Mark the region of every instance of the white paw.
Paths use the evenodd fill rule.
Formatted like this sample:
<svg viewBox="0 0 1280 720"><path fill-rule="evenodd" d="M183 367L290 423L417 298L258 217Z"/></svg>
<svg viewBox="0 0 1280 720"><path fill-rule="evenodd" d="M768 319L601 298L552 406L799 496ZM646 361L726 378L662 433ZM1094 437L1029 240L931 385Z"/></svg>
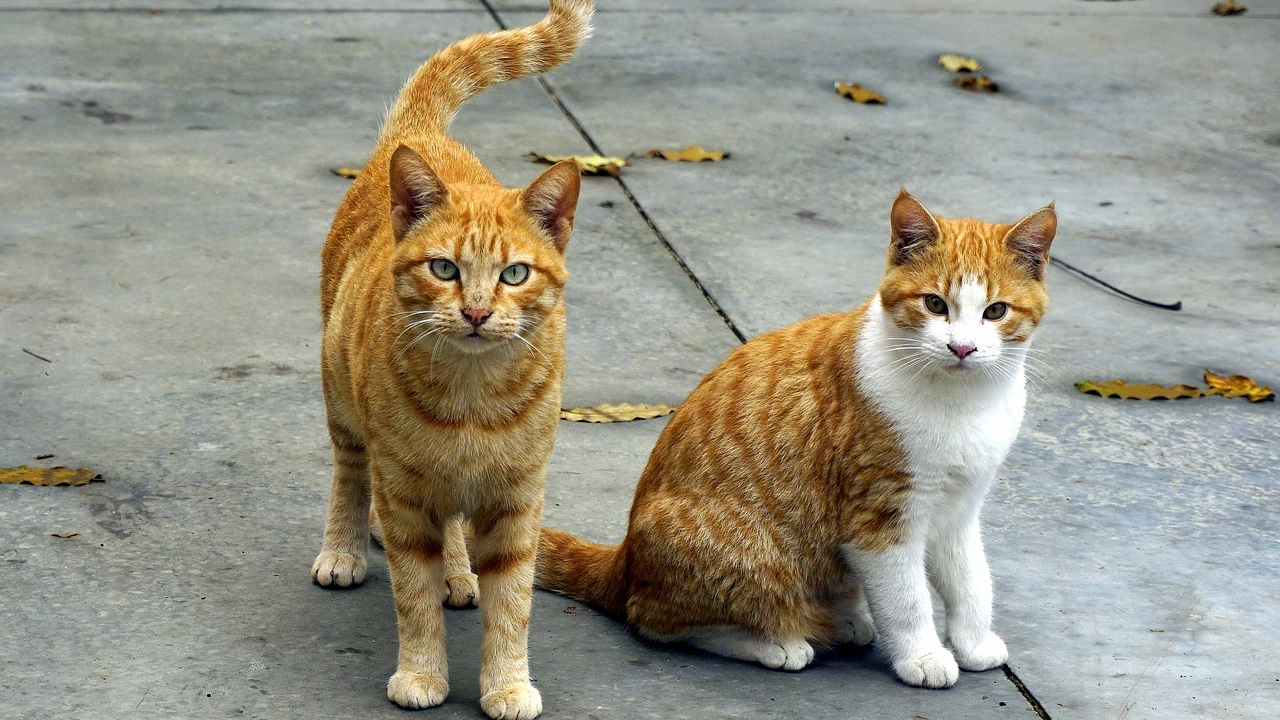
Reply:
<svg viewBox="0 0 1280 720"><path fill-rule="evenodd" d="M486 693L481 697L481 707L487 715L495 720L531 720L542 713L542 703L539 691L527 682Z"/></svg>
<svg viewBox="0 0 1280 720"><path fill-rule="evenodd" d="M450 607L456 608L475 607L478 603L479 592L477 575L470 573L448 575L445 579L446 591L443 602Z"/></svg>
<svg viewBox="0 0 1280 720"><path fill-rule="evenodd" d="M1002 665L1008 660L1008 653L1005 643L996 634L989 632L985 638L975 646L971 648L954 647L955 657L959 667L967 671L985 671Z"/></svg>
<svg viewBox="0 0 1280 720"><path fill-rule="evenodd" d="M912 659L895 662L893 668L898 677L906 684L919 687L938 688L951 687L958 679L959 669L955 659L946 648L939 646L935 649L929 650Z"/></svg>
<svg viewBox="0 0 1280 720"><path fill-rule="evenodd" d="M803 639L770 642L762 650L758 659L761 664L770 669L780 669L790 671L798 671L809 665L814 660L814 651L811 645Z"/></svg>
<svg viewBox="0 0 1280 720"><path fill-rule="evenodd" d="M443 703L449 692L448 682L439 675L428 675L417 673L397 672L389 679L387 695L390 701L401 707L408 709L423 709L437 706Z"/></svg>
<svg viewBox="0 0 1280 720"><path fill-rule="evenodd" d="M859 646L865 646L871 644L875 638L876 632L872 618L867 612L860 610L847 616L839 618L839 625L836 644L853 644Z"/></svg>
<svg viewBox="0 0 1280 720"><path fill-rule="evenodd" d="M325 550L320 553L313 564L311 575L314 582L325 587L333 586L345 588L361 584L365 579L367 567L367 562L363 556L351 553L329 551Z"/></svg>

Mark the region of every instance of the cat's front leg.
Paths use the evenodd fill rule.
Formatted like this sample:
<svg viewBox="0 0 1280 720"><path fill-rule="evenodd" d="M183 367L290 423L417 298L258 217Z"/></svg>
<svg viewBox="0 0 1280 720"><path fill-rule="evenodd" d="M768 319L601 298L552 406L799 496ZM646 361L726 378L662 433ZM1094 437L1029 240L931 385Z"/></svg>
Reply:
<svg viewBox="0 0 1280 720"><path fill-rule="evenodd" d="M370 532L370 477L366 449L353 435L331 422L331 439L333 447L333 473L322 549L314 561L311 573L312 580L321 586L345 588L359 585L365 580Z"/></svg>
<svg viewBox="0 0 1280 720"><path fill-rule="evenodd" d="M530 683L528 667L528 626L530 614L535 561L538 544L541 507L534 506L522 508L492 508L475 514L473 524L476 535L476 562L479 578L481 611L483 618L483 635L480 685L482 709L494 720L531 720L542 712L541 695Z"/></svg>
<svg viewBox="0 0 1280 720"><path fill-rule="evenodd" d="M954 530L941 533L934 539L930 554L929 576L945 605L948 641L961 668L970 671L981 671L997 667L1007 662L1008 654L1004 641L991 631L992 609L992 591L990 575L982 543L976 514Z"/></svg>
<svg viewBox="0 0 1280 720"><path fill-rule="evenodd" d="M410 709L430 708L443 703L449 691L442 604L440 600L444 591L443 524L428 517L418 508L380 494L376 500L390 574L397 619L399 645L397 670L388 683L388 698L397 705Z"/></svg>
<svg viewBox="0 0 1280 720"><path fill-rule="evenodd" d="M924 559L924 541L920 538L909 538L903 542L883 550L868 551L851 544L841 547L845 558L861 582L869 604L876 632L877 644L888 656L895 672L902 681L910 685L937 688L950 687L958 680L959 668L951 652L939 640L934 623Z"/></svg>

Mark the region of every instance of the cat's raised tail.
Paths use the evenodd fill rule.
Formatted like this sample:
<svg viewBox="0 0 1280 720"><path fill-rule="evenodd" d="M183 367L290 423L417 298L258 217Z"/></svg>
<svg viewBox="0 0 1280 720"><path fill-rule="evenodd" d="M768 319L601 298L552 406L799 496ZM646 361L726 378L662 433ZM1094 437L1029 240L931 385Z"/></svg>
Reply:
<svg viewBox="0 0 1280 720"><path fill-rule="evenodd" d="M582 540L562 530L544 527L541 531L540 542L537 557L535 586L547 590L581 600L610 614L625 618L627 595L623 546L606 546Z"/></svg>
<svg viewBox="0 0 1280 720"><path fill-rule="evenodd" d="M551 0L549 12L541 21L527 27L473 35L448 46L425 62L407 82L388 114L383 130L384 135L404 130L422 131L429 130L444 131L462 104L497 83L544 73L568 61L591 33L590 20L595 8L592 0Z"/></svg>

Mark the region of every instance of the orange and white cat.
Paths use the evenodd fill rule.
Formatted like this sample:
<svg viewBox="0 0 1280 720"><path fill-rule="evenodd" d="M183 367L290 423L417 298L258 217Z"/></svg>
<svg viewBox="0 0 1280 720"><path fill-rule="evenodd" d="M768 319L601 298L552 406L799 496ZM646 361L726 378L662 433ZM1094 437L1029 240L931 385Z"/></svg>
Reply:
<svg viewBox="0 0 1280 720"><path fill-rule="evenodd" d="M323 545L311 575L320 586L348 587L364 581L372 512L387 554L398 623L398 668L387 685L390 700L407 709L440 705L449 691L441 601L464 606L479 597L484 629L480 683L482 708L490 717L527 720L541 713L541 697L529 680L527 651L528 625L545 475L558 421L564 363L566 245L570 238L579 191L579 170L572 161L552 166L525 189L504 189L474 156L445 133L459 105L495 83L540 73L567 61L590 32L591 0L552 0L548 16L530 27L471 36L434 55L412 76L391 109L373 154L337 211L322 257L322 377L335 464ZM476 578L468 559L464 519L474 526Z"/></svg>
<svg viewBox="0 0 1280 720"><path fill-rule="evenodd" d="M795 671L812 662L815 646L876 640L904 683L941 688L956 683L959 668L978 672L1006 662L1006 644L991 631L992 589L977 520L983 498L1018 433L1025 406L1025 363L1032 334L1047 309L1044 274L1057 221L1052 205L1035 212L1013 226L936 218L904 190L893 204L887 268L876 294L851 313L818 316L753 339L722 362L681 405L662 433L638 483L625 539L620 546L599 546L555 529L542 529L537 585L584 600L625 619L640 635L661 641L683 641L713 653ZM945 636L940 638L934 623L930 583L945 604Z"/></svg>

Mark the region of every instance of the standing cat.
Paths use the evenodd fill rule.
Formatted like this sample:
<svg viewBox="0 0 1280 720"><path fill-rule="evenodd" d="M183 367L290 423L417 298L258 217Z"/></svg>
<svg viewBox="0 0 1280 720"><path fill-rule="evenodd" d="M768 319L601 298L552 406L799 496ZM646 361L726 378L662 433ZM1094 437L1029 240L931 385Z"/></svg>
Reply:
<svg viewBox="0 0 1280 720"><path fill-rule="evenodd" d="M899 678L911 685L947 688L958 679L958 669L987 670L1007 661L1006 645L991 630L992 589L978 526L980 504L1017 434L1025 406L1024 366L1029 340L1047 308L1044 273L1057 221L1052 205L1035 212L1014 226L935 218L904 189L892 207L888 265L877 294L850 313L819 316L753 339L720 364L682 404L661 435L637 486L625 541L614 548L585 542L559 530L542 529L537 585L587 601L624 618L641 635L662 641L684 641L713 653L796 671L813 660L813 644L868 643L876 636ZM929 583L945 602L947 648L935 630Z"/></svg>
<svg viewBox="0 0 1280 720"><path fill-rule="evenodd" d="M541 697L528 678L527 640L534 567L546 469L558 420L563 372L565 249L570 237L579 190L579 171L572 161L553 166L523 190L505 189L474 156L445 134L458 106L494 83L544 72L568 60L589 33L590 0L552 0L549 15L529 28L475 35L438 52L413 75L390 110L375 151L338 210L322 255L323 384L335 464L323 545L311 575L322 586L348 587L364 581L372 501L390 569L400 638L397 670L388 683L388 699L405 708L440 705L449 691L441 599L460 606L479 596L484 630L480 684L482 709L492 718L532 719L541 712ZM464 517L474 525L478 588L463 539Z"/></svg>

